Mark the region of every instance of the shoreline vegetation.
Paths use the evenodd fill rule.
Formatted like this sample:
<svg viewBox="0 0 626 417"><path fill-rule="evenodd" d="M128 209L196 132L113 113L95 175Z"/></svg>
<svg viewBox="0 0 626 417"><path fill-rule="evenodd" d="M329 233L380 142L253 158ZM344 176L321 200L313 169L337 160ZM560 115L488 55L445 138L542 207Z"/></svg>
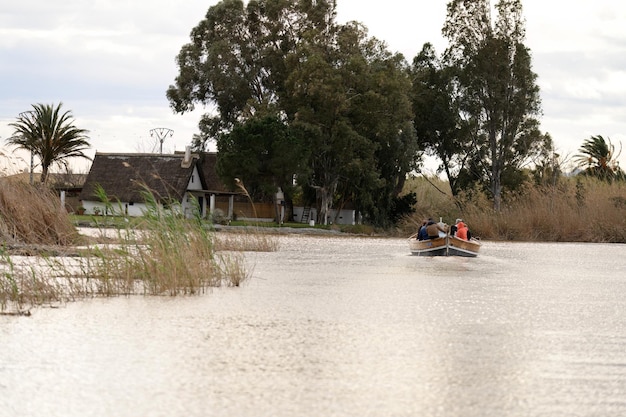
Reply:
<svg viewBox="0 0 626 417"><path fill-rule="evenodd" d="M5 183L0 192L0 314L29 315L32 308L40 306L56 306L78 299L127 295L183 296L207 293L211 288L225 286L238 287L251 277L242 256L245 251L275 251L279 249L277 235L287 233L326 234L336 236L362 236L403 237L411 235L425 217L442 217L448 224L461 217L470 226L473 235L485 240L505 241L626 243L626 186L620 182L608 183L585 177L566 178L551 186L525 186L516 194L507 195L500 212L494 212L491 202L483 192L474 189L455 200L451 197L445 181L435 178L416 177L408 180L404 191L416 193L417 199L415 213L405 218L393 230L380 230L364 225L315 225L232 222L228 225L214 225L200 218L186 219L162 209L148 191L145 196L149 209L143 217L130 219L122 216L73 216L64 212L56 195L44 187L18 183ZM95 232L89 236L78 232L83 225Z"/></svg>
<svg viewBox="0 0 626 417"><path fill-rule="evenodd" d="M187 219L175 214L177 209L163 210L150 193L144 194L149 207L144 216L138 219L121 219L114 228L97 226L93 237L80 234L68 215L61 208L59 199L48 189L20 183L0 187L0 237L3 243L0 247L0 314L29 315L32 308L40 306L55 306L79 299L128 295L183 296L206 293L213 287L239 287L251 276L244 262L242 251L274 251L278 249L277 240L270 235L249 232L217 237L215 231L198 218Z"/></svg>
<svg viewBox="0 0 626 417"><path fill-rule="evenodd" d="M445 222L453 222L457 218L462 218L475 236L485 240L504 241L549 242L626 243L626 183L620 181L608 182L584 176L560 178L555 185L524 184L516 193L505 194L500 212L494 211L492 202L482 190L468 190L456 200L452 198L447 182L436 178L417 177L408 179L404 192L415 192L417 199L416 212L403 220L398 228L402 236L415 232L422 219L429 217L442 217Z"/></svg>

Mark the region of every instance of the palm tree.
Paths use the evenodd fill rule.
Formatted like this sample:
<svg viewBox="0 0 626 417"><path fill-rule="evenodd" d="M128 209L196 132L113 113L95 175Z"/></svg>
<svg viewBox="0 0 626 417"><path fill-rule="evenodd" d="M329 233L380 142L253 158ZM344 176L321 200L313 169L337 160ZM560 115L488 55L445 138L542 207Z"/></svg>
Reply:
<svg viewBox="0 0 626 417"><path fill-rule="evenodd" d="M615 155L615 148L609 139L605 140L601 135L591 137L585 141L579 150L580 154L576 155L575 159L578 163L578 166L583 170L583 174L593 176L603 180L610 181L617 179L625 179L625 174L619 166L617 159L622 150Z"/></svg>
<svg viewBox="0 0 626 417"><path fill-rule="evenodd" d="M7 143L28 151L39 158L42 169L41 182L46 183L50 166L55 163L66 165L66 159L72 157L90 158L82 152L90 146L87 135L88 130L78 128L74 126L71 111L61 112L62 102L57 106L40 104L32 105L33 110L21 113L15 122L8 124L14 128L14 135L7 139Z"/></svg>

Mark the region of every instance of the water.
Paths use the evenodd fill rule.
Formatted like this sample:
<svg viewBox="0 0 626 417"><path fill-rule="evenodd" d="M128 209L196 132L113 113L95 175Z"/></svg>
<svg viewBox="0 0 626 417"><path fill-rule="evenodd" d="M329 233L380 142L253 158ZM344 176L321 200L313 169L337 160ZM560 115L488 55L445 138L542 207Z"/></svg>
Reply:
<svg viewBox="0 0 626 417"><path fill-rule="evenodd" d="M410 256L405 239L282 236L280 252L246 254L254 277L241 288L221 288L199 297L138 297L85 300L54 309L36 309L31 317L0 317L0 416L170 416L624 416L626 411L626 245L599 244L538 244L485 242L479 258L430 258Z"/></svg>

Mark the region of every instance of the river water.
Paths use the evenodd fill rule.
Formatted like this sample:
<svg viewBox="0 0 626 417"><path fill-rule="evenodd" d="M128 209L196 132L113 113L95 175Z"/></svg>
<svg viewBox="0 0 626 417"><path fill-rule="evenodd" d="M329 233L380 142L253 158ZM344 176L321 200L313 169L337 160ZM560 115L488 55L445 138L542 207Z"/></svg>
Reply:
<svg viewBox="0 0 626 417"><path fill-rule="evenodd" d="M124 297L73 302L59 308L35 309L31 317L0 317L0 416L131 416L552 416L626 416L626 244L545 244L484 242L479 258L411 257L405 239L358 238L281 235L279 252L245 254L253 277L240 288L222 288L194 297Z"/></svg>

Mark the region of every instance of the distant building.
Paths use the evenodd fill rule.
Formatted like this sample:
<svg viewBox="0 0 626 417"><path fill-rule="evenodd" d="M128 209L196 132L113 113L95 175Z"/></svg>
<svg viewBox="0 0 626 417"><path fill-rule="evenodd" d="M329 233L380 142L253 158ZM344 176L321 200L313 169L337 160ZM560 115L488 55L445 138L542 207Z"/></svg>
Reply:
<svg viewBox="0 0 626 417"><path fill-rule="evenodd" d="M172 202L177 202L184 214L191 217L195 200L203 218L216 213L219 198L222 203L221 215L232 219L234 196L240 193L228 191L215 172L216 155L212 153L192 153L189 149L183 153L168 154L122 153L96 153L90 170L80 194L80 200L87 214L123 214L131 216L141 216L147 209L144 193L149 191L154 197L157 203L163 207L170 206ZM106 204L95 194L98 186L102 187L108 199L114 203L114 213L107 213Z"/></svg>

